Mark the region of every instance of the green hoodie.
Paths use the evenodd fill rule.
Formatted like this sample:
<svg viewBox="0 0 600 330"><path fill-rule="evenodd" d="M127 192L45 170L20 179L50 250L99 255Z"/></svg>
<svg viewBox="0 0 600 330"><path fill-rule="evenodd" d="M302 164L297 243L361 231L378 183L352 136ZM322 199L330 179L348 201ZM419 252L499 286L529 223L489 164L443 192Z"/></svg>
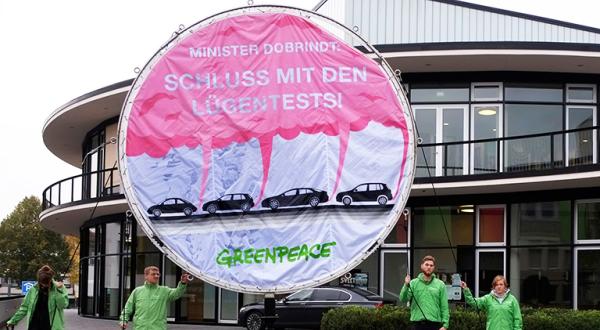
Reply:
<svg viewBox="0 0 600 330"><path fill-rule="evenodd" d="M399 301L404 302L411 301L410 307L411 311L410 321L421 321L425 320L435 322L441 322L447 330L449 326L449 312L446 285L433 274L430 282L424 281L424 274L420 273L417 278L410 281L410 289L405 283L399 295Z"/></svg>
<svg viewBox="0 0 600 330"><path fill-rule="evenodd" d="M135 329L154 330L162 330L167 329L167 304L180 298L188 286L180 281L176 289L172 289L166 286L162 286L145 282L145 284L134 289L127 301L120 318L122 324L126 324L133 312L134 316L133 321Z"/></svg>
<svg viewBox="0 0 600 330"><path fill-rule="evenodd" d="M68 305L68 295L67 291L64 287L58 288L53 280L48 297L48 308L51 325L51 330L64 330L64 325L63 311ZM36 283L27 293L21 305L15 314L7 323L15 325L18 324L27 315L28 325L35 310L36 305L39 293L39 284Z"/></svg>
<svg viewBox="0 0 600 330"><path fill-rule="evenodd" d="M519 304L516 298L508 291L502 302L492 293L487 294L479 298L473 298L472 294L468 288L464 288L465 300L470 306L485 311L487 316L487 321L486 330L522 330L522 318Z"/></svg>

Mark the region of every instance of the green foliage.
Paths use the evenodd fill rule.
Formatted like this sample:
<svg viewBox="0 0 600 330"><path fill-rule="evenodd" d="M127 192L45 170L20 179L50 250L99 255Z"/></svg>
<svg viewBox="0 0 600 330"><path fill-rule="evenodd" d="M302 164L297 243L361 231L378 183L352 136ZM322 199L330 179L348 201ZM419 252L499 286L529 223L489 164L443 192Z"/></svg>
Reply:
<svg viewBox="0 0 600 330"><path fill-rule="evenodd" d="M378 309L350 306L345 308L333 309L325 314L321 323L321 329L326 330L351 329L355 330L362 329L387 329L404 330L410 329L409 320L410 316L408 308L402 307L386 307ZM523 308L523 329L532 330L600 330L600 310L592 310L578 311L569 309L547 308L539 309ZM478 313L472 310L466 310L462 308L455 308L450 315L450 330L484 330L486 326L486 317L484 312Z"/></svg>
<svg viewBox="0 0 600 330"><path fill-rule="evenodd" d="M57 273L65 270L69 260L68 246L63 237L42 227L40 223L39 216L41 209L41 203L37 197L25 197L15 208L0 224L0 276L14 279L19 281L26 280L35 280L37 271L44 264L50 265Z"/></svg>

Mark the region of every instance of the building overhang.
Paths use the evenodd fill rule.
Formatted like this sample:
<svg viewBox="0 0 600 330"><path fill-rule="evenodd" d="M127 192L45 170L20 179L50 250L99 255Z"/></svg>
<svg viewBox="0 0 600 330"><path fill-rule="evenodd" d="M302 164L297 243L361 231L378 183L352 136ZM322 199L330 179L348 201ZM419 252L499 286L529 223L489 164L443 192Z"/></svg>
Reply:
<svg viewBox="0 0 600 330"><path fill-rule="evenodd" d="M498 42L478 43L445 43L423 44L389 45L380 45L376 47L392 67L406 73L501 71L554 72L584 74L600 74L600 49L597 45L581 44L538 43Z"/></svg>
<svg viewBox="0 0 600 330"><path fill-rule="evenodd" d="M62 106L52 113L46 121L43 128L42 133L43 140L47 148L55 155L62 160L76 167L80 168L82 159L82 144L87 133L101 123L109 119L119 116L122 107L133 80L127 80L94 91L81 96L73 100Z"/></svg>

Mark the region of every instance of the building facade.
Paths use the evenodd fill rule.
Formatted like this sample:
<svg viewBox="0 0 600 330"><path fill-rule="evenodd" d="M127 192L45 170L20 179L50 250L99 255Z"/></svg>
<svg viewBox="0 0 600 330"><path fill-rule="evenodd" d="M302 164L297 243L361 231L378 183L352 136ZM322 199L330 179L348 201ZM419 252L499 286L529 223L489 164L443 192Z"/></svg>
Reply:
<svg viewBox="0 0 600 330"><path fill-rule="evenodd" d="M406 212L382 246L355 270L366 275L369 290L395 299L406 271L417 275L421 257L434 254L441 277L449 282L450 274L459 273L479 296L488 292L493 276L506 273L513 293L526 305L587 309L600 307L600 177L598 127L598 88L600 81L600 29L450 0L350 0L329 2L319 10L337 18L373 43L394 69L398 69L412 105L419 137L416 176ZM74 99L55 111L46 122L42 133L46 145L59 159L82 169L81 175L59 180L43 191L42 225L54 231L81 237L80 314L88 316L116 319L132 288L143 283L143 267L152 264L161 266L163 284L174 286L182 271L161 253L137 226L122 192L117 164L117 121L132 80L105 87ZM195 279L184 297L170 306L169 320L182 323L236 323L238 307L263 298L221 289Z"/></svg>

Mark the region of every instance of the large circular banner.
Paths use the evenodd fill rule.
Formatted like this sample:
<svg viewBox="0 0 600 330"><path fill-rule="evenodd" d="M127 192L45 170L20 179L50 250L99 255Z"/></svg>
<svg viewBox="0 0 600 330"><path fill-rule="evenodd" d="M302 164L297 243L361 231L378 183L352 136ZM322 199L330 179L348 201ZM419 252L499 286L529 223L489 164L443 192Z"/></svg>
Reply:
<svg viewBox="0 0 600 330"><path fill-rule="evenodd" d="M357 48L339 38L360 40L354 33L317 14L292 8L250 7L220 14L180 32L150 60L132 86L121 115L119 142L119 165L128 202L142 229L176 264L209 283L238 291L252 293L270 292L283 293L328 282L351 270L377 248L393 228L405 205L413 179L415 146L411 114L404 92L384 60L367 43ZM344 31L335 35L324 28L328 24Z"/></svg>

